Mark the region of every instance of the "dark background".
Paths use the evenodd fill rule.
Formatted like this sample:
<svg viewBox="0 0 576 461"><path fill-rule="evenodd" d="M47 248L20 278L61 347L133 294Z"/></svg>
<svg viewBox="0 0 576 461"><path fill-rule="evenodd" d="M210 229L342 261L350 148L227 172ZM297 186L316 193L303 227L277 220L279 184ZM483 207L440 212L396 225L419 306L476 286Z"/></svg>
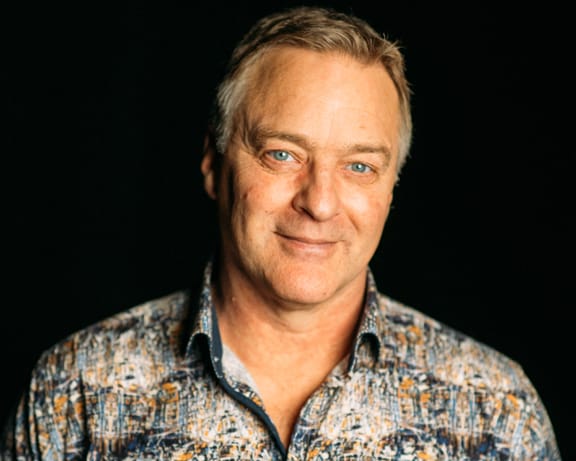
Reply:
<svg viewBox="0 0 576 461"><path fill-rule="evenodd" d="M5 302L0 320L1 383L0 417L5 418L39 353L68 334L115 312L189 284L189 277L202 262L214 238L213 228L204 222L210 214L198 167L208 103L227 52L254 19L276 7L298 3L284 0L269 6L124 7L3 7L0 12L3 131L2 177L4 186L3 237ZM395 203L373 266L383 291L500 350L521 363L547 406L565 460L576 458L569 450L569 420L574 410L572 328L574 271L574 165L572 78L568 75L574 55L568 25L569 13L550 2L515 10L485 3L460 9L421 7L408 3L315 1L359 14L403 46L414 93L414 145L395 195Z"/></svg>

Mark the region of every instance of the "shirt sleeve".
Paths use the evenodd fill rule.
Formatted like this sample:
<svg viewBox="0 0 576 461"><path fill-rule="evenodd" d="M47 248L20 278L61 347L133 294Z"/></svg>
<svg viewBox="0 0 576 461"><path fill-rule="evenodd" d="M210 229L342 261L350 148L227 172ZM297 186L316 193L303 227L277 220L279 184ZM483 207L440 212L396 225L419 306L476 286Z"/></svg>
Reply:
<svg viewBox="0 0 576 461"><path fill-rule="evenodd" d="M69 357L64 356L61 349L55 347L52 351L44 353L32 371L28 385L3 428L0 443L0 456L2 461L46 460L50 461L84 459L86 448L84 433L85 423L85 407L82 394L81 382Z"/></svg>
<svg viewBox="0 0 576 461"><path fill-rule="evenodd" d="M520 422L514 432L514 451L511 455L511 459L526 460L540 460L561 461L561 456L557 443L553 426L543 402L538 394L537 390L521 368L521 377L523 381L523 386L525 399L521 400L517 400L511 396L508 400L513 407L523 416L519 417Z"/></svg>

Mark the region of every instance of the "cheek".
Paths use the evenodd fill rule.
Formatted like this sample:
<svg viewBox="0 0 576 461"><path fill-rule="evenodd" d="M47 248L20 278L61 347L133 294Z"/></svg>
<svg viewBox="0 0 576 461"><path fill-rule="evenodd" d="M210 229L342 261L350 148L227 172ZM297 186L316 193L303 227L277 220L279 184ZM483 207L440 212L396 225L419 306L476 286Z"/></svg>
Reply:
<svg viewBox="0 0 576 461"><path fill-rule="evenodd" d="M362 230L367 233L380 233L388 216L392 197L392 193L367 193L349 194L346 200L346 204L347 214L354 223L357 228Z"/></svg>
<svg viewBox="0 0 576 461"><path fill-rule="evenodd" d="M245 181L236 183L234 200L231 212L232 218L239 227L244 231L257 228L266 228L265 220L266 216L272 215L279 205L277 200L279 193L278 189L263 187L262 183Z"/></svg>
<svg viewBox="0 0 576 461"><path fill-rule="evenodd" d="M271 194L268 194L256 185L247 185L238 189L238 199L240 207L247 210L262 211L266 204L267 198Z"/></svg>
<svg viewBox="0 0 576 461"><path fill-rule="evenodd" d="M259 177L242 178L236 183L237 188L236 190L238 199L242 202L241 207L254 213L264 213L269 214L279 207L290 202L293 192L290 185L276 177L259 176Z"/></svg>

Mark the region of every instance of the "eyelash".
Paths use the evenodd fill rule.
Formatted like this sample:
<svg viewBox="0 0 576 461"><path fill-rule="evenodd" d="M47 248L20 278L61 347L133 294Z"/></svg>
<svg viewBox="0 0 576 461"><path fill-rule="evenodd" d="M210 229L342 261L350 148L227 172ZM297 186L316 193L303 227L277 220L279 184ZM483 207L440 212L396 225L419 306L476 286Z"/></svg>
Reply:
<svg viewBox="0 0 576 461"><path fill-rule="evenodd" d="M266 151L265 155L268 156L274 160L282 163L286 163L290 161L296 161L296 157L287 150L279 149L274 150ZM365 174L374 173L375 169L371 166L365 163L361 162L352 162L345 167L353 173L360 174Z"/></svg>
<svg viewBox="0 0 576 461"><path fill-rule="evenodd" d="M294 160L294 156L287 151L283 150L271 150L265 154L271 157L275 160L280 161L282 162L287 160L287 158L280 158L279 159L277 154L284 154L288 157Z"/></svg>
<svg viewBox="0 0 576 461"><path fill-rule="evenodd" d="M373 168L368 165L364 163L358 162L354 162L347 167L356 173L368 173L374 171ZM358 171L357 167L361 167L362 171Z"/></svg>

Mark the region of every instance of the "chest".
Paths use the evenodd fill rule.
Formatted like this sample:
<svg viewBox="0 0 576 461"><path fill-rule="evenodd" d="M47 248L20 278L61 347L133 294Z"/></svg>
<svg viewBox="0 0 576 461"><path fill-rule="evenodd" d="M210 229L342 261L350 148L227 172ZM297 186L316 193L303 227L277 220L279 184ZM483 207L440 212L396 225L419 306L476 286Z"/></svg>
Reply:
<svg viewBox="0 0 576 461"><path fill-rule="evenodd" d="M479 459L496 459L496 453L507 451L520 415L508 410L506 404L495 396L480 392L428 384L423 380L400 380L389 375L364 374L328 379L307 399L298 415L287 450L280 444L277 430L258 397L249 386L233 384L228 389L209 377L180 376L146 391L125 389L93 389L86 392L86 413L91 442L91 456L95 459L113 455L119 459L200 459L205 460L356 459L450 459L456 455L469 456L482 452L487 456Z"/></svg>

